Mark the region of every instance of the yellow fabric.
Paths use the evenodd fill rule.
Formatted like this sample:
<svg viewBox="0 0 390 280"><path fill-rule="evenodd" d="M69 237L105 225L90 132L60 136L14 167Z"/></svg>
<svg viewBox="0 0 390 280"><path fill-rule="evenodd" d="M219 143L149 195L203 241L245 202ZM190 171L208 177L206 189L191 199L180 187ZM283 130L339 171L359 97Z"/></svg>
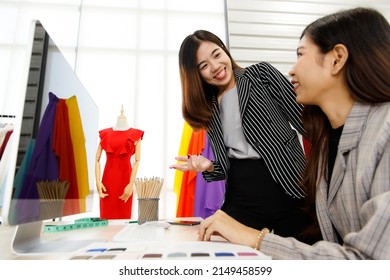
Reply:
<svg viewBox="0 0 390 280"><path fill-rule="evenodd" d="M192 129L188 124L189 123L184 122L184 124L182 134L181 141L178 154L180 156L184 156L188 154L188 149L193 130ZM175 175L174 183L174 187L173 189L176 194L177 199L176 202L176 209L179 202L181 187L183 176L183 172L176 170Z"/></svg>
<svg viewBox="0 0 390 280"><path fill-rule="evenodd" d="M68 112L70 125L70 131L73 148L76 169L78 188L79 197L80 201L80 210L85 213L86 210L86 203L85 199L90 192L89 185L88 175L87 158L86 153L85 142L86 142L81 119L77 100L76 95L66 99L66 104L68 108Z"/></svg>

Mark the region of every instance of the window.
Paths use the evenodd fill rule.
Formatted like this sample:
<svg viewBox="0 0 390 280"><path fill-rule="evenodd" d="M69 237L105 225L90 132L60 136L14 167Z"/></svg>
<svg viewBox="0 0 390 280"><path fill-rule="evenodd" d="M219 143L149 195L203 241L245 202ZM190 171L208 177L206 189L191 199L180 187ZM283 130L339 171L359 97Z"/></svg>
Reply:
<svg viewBox="0 0 390 280"><path fill-rule="evenodd" d="M4 26L0 40L0 97L2 101L0 105L1 114L19 114L20 98L24 99L25 70L28 66L26 48L28 44L30 21L34 19L40 20L68 60L99 108L99 129L114 126L122 106L131 126L145 131L141 149L141 161L136 177L164 177L164 187L160 207L161 216L170 217L175 215L175 199L173 189L174 171L169 170L168 165L173 163L179 149L183 122L181 114L181 94L177 56L180 45L184 37L198 29L207 29L219 35L222 39L226 39L225 8L225 0L219 0L81 0L27 0L25 1L1 1L0 6L0 23ZM100 208L96 200L96 211Z"/></svg>

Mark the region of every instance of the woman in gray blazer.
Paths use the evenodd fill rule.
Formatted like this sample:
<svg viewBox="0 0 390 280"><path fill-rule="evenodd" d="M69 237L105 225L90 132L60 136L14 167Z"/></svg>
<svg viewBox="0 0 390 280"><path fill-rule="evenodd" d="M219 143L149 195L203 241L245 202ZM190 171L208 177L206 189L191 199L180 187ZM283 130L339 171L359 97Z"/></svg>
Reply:
<svg viewBox="0 0 390 280"><path fill-rule="evenodd" d="M206 130L216 159L212 161L200 155L192 155L175 157L181 162L170 167L183 171L201 171L206 181L226 180L226 191L222 208L227 213L246 225L259 229L266 226L283 236L292 236L310 242L299 235L310 221L310 217L301 211L306 193L298 186L307 161L297 133L306 135L302 124L301 115L303 106L296 102L293 87L289 80L270 64L263 62L244 68L238 66L221 40L213 33L203 30L199 30L185 38L179 52L180 75L182 84L182 108L184 119L195 130Z"/></svg>
<svg viewBox="0 0 390 280"><path fill-rule="evenodd" d="M218 233L232 242L252 246L277 259L390 259L390 26L385 17L376 10L364 8L355 8L326 16L312 23L303 31L297 51L298 60L290 71L297 96L297 101L306 105L303 114L304 124L312 144L310 157L304 175L303 184L311 201L315 201L316 210L323 239L311 246L298 241L293 238L284 238L270 232L265 228L260 231L241 224L222 211L218 212L204 221L200 229L200 240L209 240L212 234Z"/></svg>

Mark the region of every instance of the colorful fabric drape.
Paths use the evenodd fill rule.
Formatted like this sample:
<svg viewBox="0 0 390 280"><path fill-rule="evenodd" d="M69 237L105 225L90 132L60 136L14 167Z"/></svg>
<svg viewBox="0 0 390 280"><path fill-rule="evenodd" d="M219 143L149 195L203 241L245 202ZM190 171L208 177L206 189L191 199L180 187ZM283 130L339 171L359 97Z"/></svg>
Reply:
<svg viewBox="0 0 390 280"><path fill-rule="evenodd" d="M225 189L225 181L220 181L208 183L204 180L202 175L203 174L191 171L187 172L176 171L174 190L178 198L176 216L179 217L191 217L195 216L205 218L212 214L221 207ZM183 129L180 149L179 150L179 155L183 156L188 154L197 155L201 154L212 161L214 157L205 131L200 131L196 132L191 129L189 125L185 122Z"/></svg>
<svg viewBox="0 0 390 280"><path fill-rule="evenodd" d="M184 173L183 175L179 200L177 211L177 217L192 217L194 214L194 203L197 173L193 171L189 171ZM192 135L190 140L188 149L186 154L196 155L201 153L204 147L204 132L202 131L196 132L192 131Z"/></svg>
<svg viewBox="0 0 390 280"><path fill-rule="evenodd" d="M37 137L29 143L29 150L26 154L23 160L23 167L18 171L14 185L17 202L17 210L10 216L14 223L19 223L33 221L40 218L39 196L37 186L38 181L49 181L60 180L69 182L69 187L66 197L63 214L67 215L80 213L80 206L79 197L81 192L85 197L86 193L85 190L79 191L76 162L80 155L75 156L74 145L80 146L79 142L74 144L71 135L71 126L82 127L81 122L81 118L76 116L69 118L69 113L74 114L79 114L77 103L75 100L71 101L71 112L68 111L67 100L58 98L54 93L49 92L49 102L45 110L38 132ZM85 177L86 170L79 170ZM87 166L83 164L81 169L87 169ZM88 177L84 179L88 182Z"/></svg>

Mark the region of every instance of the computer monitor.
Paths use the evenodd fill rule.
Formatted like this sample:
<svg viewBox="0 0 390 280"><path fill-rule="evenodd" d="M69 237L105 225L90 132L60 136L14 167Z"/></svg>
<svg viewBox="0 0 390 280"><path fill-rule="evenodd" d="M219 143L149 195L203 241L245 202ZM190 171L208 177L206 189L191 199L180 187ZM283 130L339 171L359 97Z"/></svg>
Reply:
<svg viewBox="0 0 390 280"><path fill-rule="evenodd" d="M4 194L2 210L2 219L5 224L16 227L12 248L18 254L57 252L68 252L92 242L92 240L69 241L63 242L53 239L48 242L43 241L41 237L43 221L61 218L91 211L93 204L94 174L95 156L97 148L98 124L98 108L77 76L42 24L38 21L34 21L31 39L31 56L25 100L21 100L20 106L24 107L22 116L16 114L15 123L15 129L11 141L9 163L4 186ZM53 194L47 192L56 190Z"/></svg>

